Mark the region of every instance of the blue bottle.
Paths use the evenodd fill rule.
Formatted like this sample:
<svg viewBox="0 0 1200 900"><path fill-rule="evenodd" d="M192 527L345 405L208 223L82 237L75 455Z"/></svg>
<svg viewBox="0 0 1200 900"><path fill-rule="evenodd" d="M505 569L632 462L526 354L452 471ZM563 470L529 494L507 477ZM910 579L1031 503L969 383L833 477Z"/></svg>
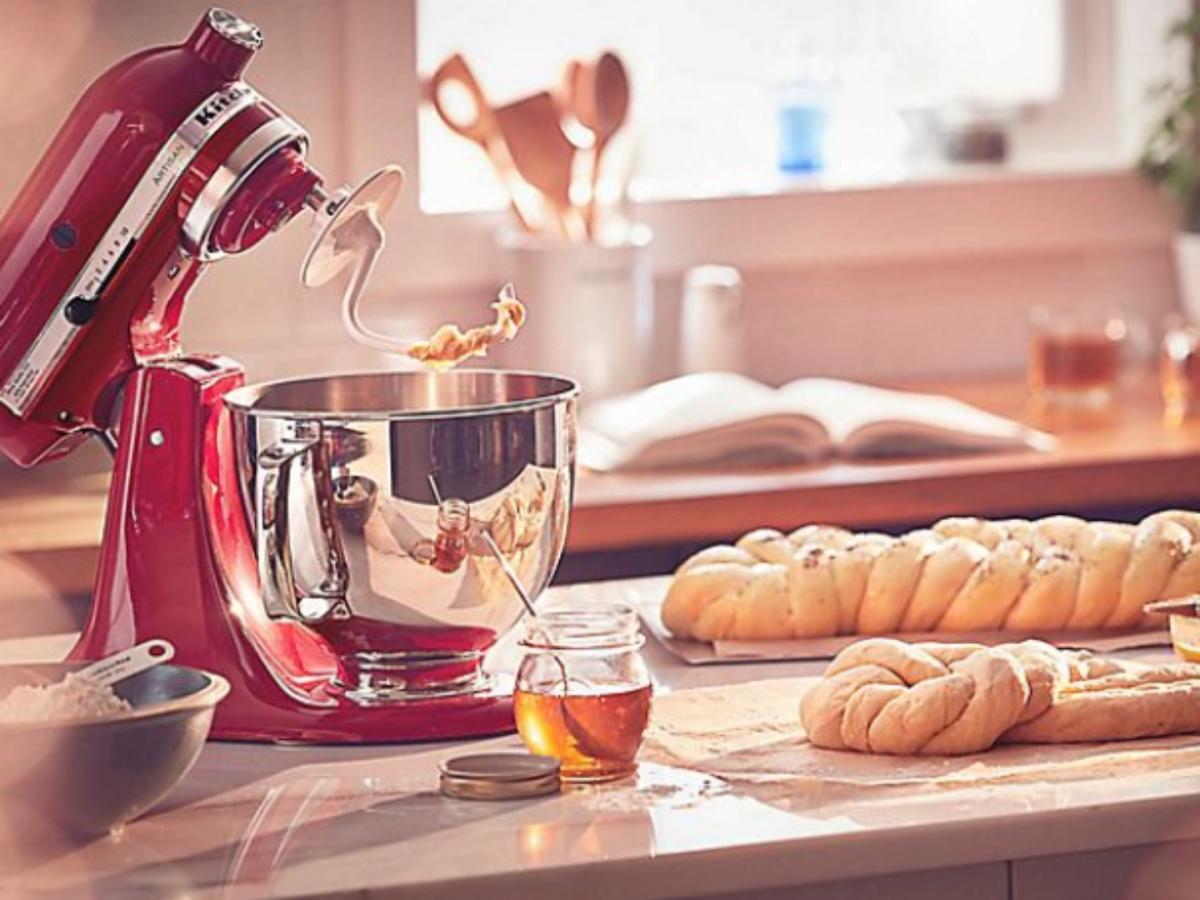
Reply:
<svg viewBox="0 0 1200 900"><path fill-rule="evenodd" d="M799 43L788 41L779 60L777 89L778 161L778 168L785 173L817 172L825 166L824 147L828 116L829 90L828 64L823 58L805 53Z"/></svg>

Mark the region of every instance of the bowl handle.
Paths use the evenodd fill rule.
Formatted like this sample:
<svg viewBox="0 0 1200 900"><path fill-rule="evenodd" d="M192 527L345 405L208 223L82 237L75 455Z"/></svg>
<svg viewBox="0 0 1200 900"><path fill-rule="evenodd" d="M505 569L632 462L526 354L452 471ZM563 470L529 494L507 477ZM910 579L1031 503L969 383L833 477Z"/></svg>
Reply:
<svg viewBox="0 0 1200 900"><path fill-rule="evenodd" d="M347 580L347 568L336 525L331 516L333 490L320 439L308 428L302 426L297 429L297 436L280 439L257 455L257 557L263 604L268 615L274 618L291 618L306 622L319 622L336 609L344 609ZM292 463L308 454L312 454L316 510L328 550L325 577L315 590L299 601L290 541L289 489Z"/></svg>

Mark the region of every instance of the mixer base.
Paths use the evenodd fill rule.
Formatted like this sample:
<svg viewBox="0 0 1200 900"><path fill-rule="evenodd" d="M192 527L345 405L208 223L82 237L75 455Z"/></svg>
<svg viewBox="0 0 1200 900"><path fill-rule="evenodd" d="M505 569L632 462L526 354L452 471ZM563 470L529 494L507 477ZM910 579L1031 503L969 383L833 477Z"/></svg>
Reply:
<svg viewBox="0 0 1200 900"><path fill-rule="evenodd" d="M211 736L218 740L318 744L417 742L503 734L515 731L510 679L479 692L474 681L462 684L459 695L397 700L358 700L338 683L363 684L360 676L348 683L345 662L325 638L296 621L272 619L263 613L253 541L241 508L224 395L243 382L240 368L225 359L184 358L138 369L127 382L114 475L110 490L102 555L87 623L70 659L98 659L152 637L171 641L177 663L220 673L231 683L231 692L216 710Z"/></svg>
<svg viewBox="0 0 1200 900"><path fill-rule="evenodd" d="M408 701L382 706L360 707L349 704L323 709L299 709L294 705L273 710L240 710L225 703L220 707L211 733L212 739L233 742L325 744L402 743L491 736L512 733L515 727L511 695L494 694L421 701Z"/></svg>

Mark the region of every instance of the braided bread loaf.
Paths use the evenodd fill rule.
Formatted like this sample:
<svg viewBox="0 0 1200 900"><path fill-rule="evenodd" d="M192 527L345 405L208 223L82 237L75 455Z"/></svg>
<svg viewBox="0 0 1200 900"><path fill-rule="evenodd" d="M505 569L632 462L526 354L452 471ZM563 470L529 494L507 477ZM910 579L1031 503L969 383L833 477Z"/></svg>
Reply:
<svg viewBox="0 0 1200 900"><path fill-rule="evenodd" d="M856 534L836 527L810 524L787 535L763 528L743 536L735 546L714 546L696 553L677 570L662 607L663 624L676 636L697 639L775 639L903 632L1038 631L1135 627L1144 621L1144 603L1200 592L1200 513L1165 511L1149 516L1136 526L1059 516L1034 521L951 518L895 538L875 533Z"/></svg>
<svg viewBox="0 0 1200 900"><path fill-rule="evenodd" d="M1098 658L1084 652L1062 651L1036 640L990 648L976 644L908 644L888 638L871 638L848 646L832 661L823 678L801 701L801 720L813 744L824 748L888 754L960 755L986 750L998 741L1048 743L1127 739L1200 731L1200 666L1181 664L1150 666Z"/></svg>

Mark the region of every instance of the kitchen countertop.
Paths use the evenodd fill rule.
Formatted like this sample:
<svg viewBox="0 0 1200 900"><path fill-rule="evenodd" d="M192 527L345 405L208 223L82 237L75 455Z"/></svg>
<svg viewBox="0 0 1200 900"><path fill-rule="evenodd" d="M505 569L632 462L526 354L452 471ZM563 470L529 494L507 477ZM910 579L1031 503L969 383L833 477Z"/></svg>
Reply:
<svg viewBox="0 0 1200 900"><path fill-rule="evenodd" d="M472 744L335 748L210 744L193 772L157 811L116 835L82 847L61 847L20 865L0 854L0 894L10 889L50 896L175 896L228 898L338 894L433 898L646 897L698 895L752 897L852 896L1030 898L1065 896L1064 883L1093 900L1111 896L1156 896L1180 880L1178 866L1194 866L1200 833L1200 776L1170 771L967 789L942 788L900 798L870 791L838 795L817 785L790 791L735 785L683 769L645 764L635 780L565 791L561 796L506 803L475 803L443 798L435 792L437 761L468 747L516 748L511 736ZM659 691L819 672L823 664L761 664L686 668L651 642L645 651ZM0 659L25 661L61 653L66 637L0 643ZM661 580L557 588L576 597L623 596L628 589L661 591ZM786 885L818 885L813 891L774 892Z"/></svg>

